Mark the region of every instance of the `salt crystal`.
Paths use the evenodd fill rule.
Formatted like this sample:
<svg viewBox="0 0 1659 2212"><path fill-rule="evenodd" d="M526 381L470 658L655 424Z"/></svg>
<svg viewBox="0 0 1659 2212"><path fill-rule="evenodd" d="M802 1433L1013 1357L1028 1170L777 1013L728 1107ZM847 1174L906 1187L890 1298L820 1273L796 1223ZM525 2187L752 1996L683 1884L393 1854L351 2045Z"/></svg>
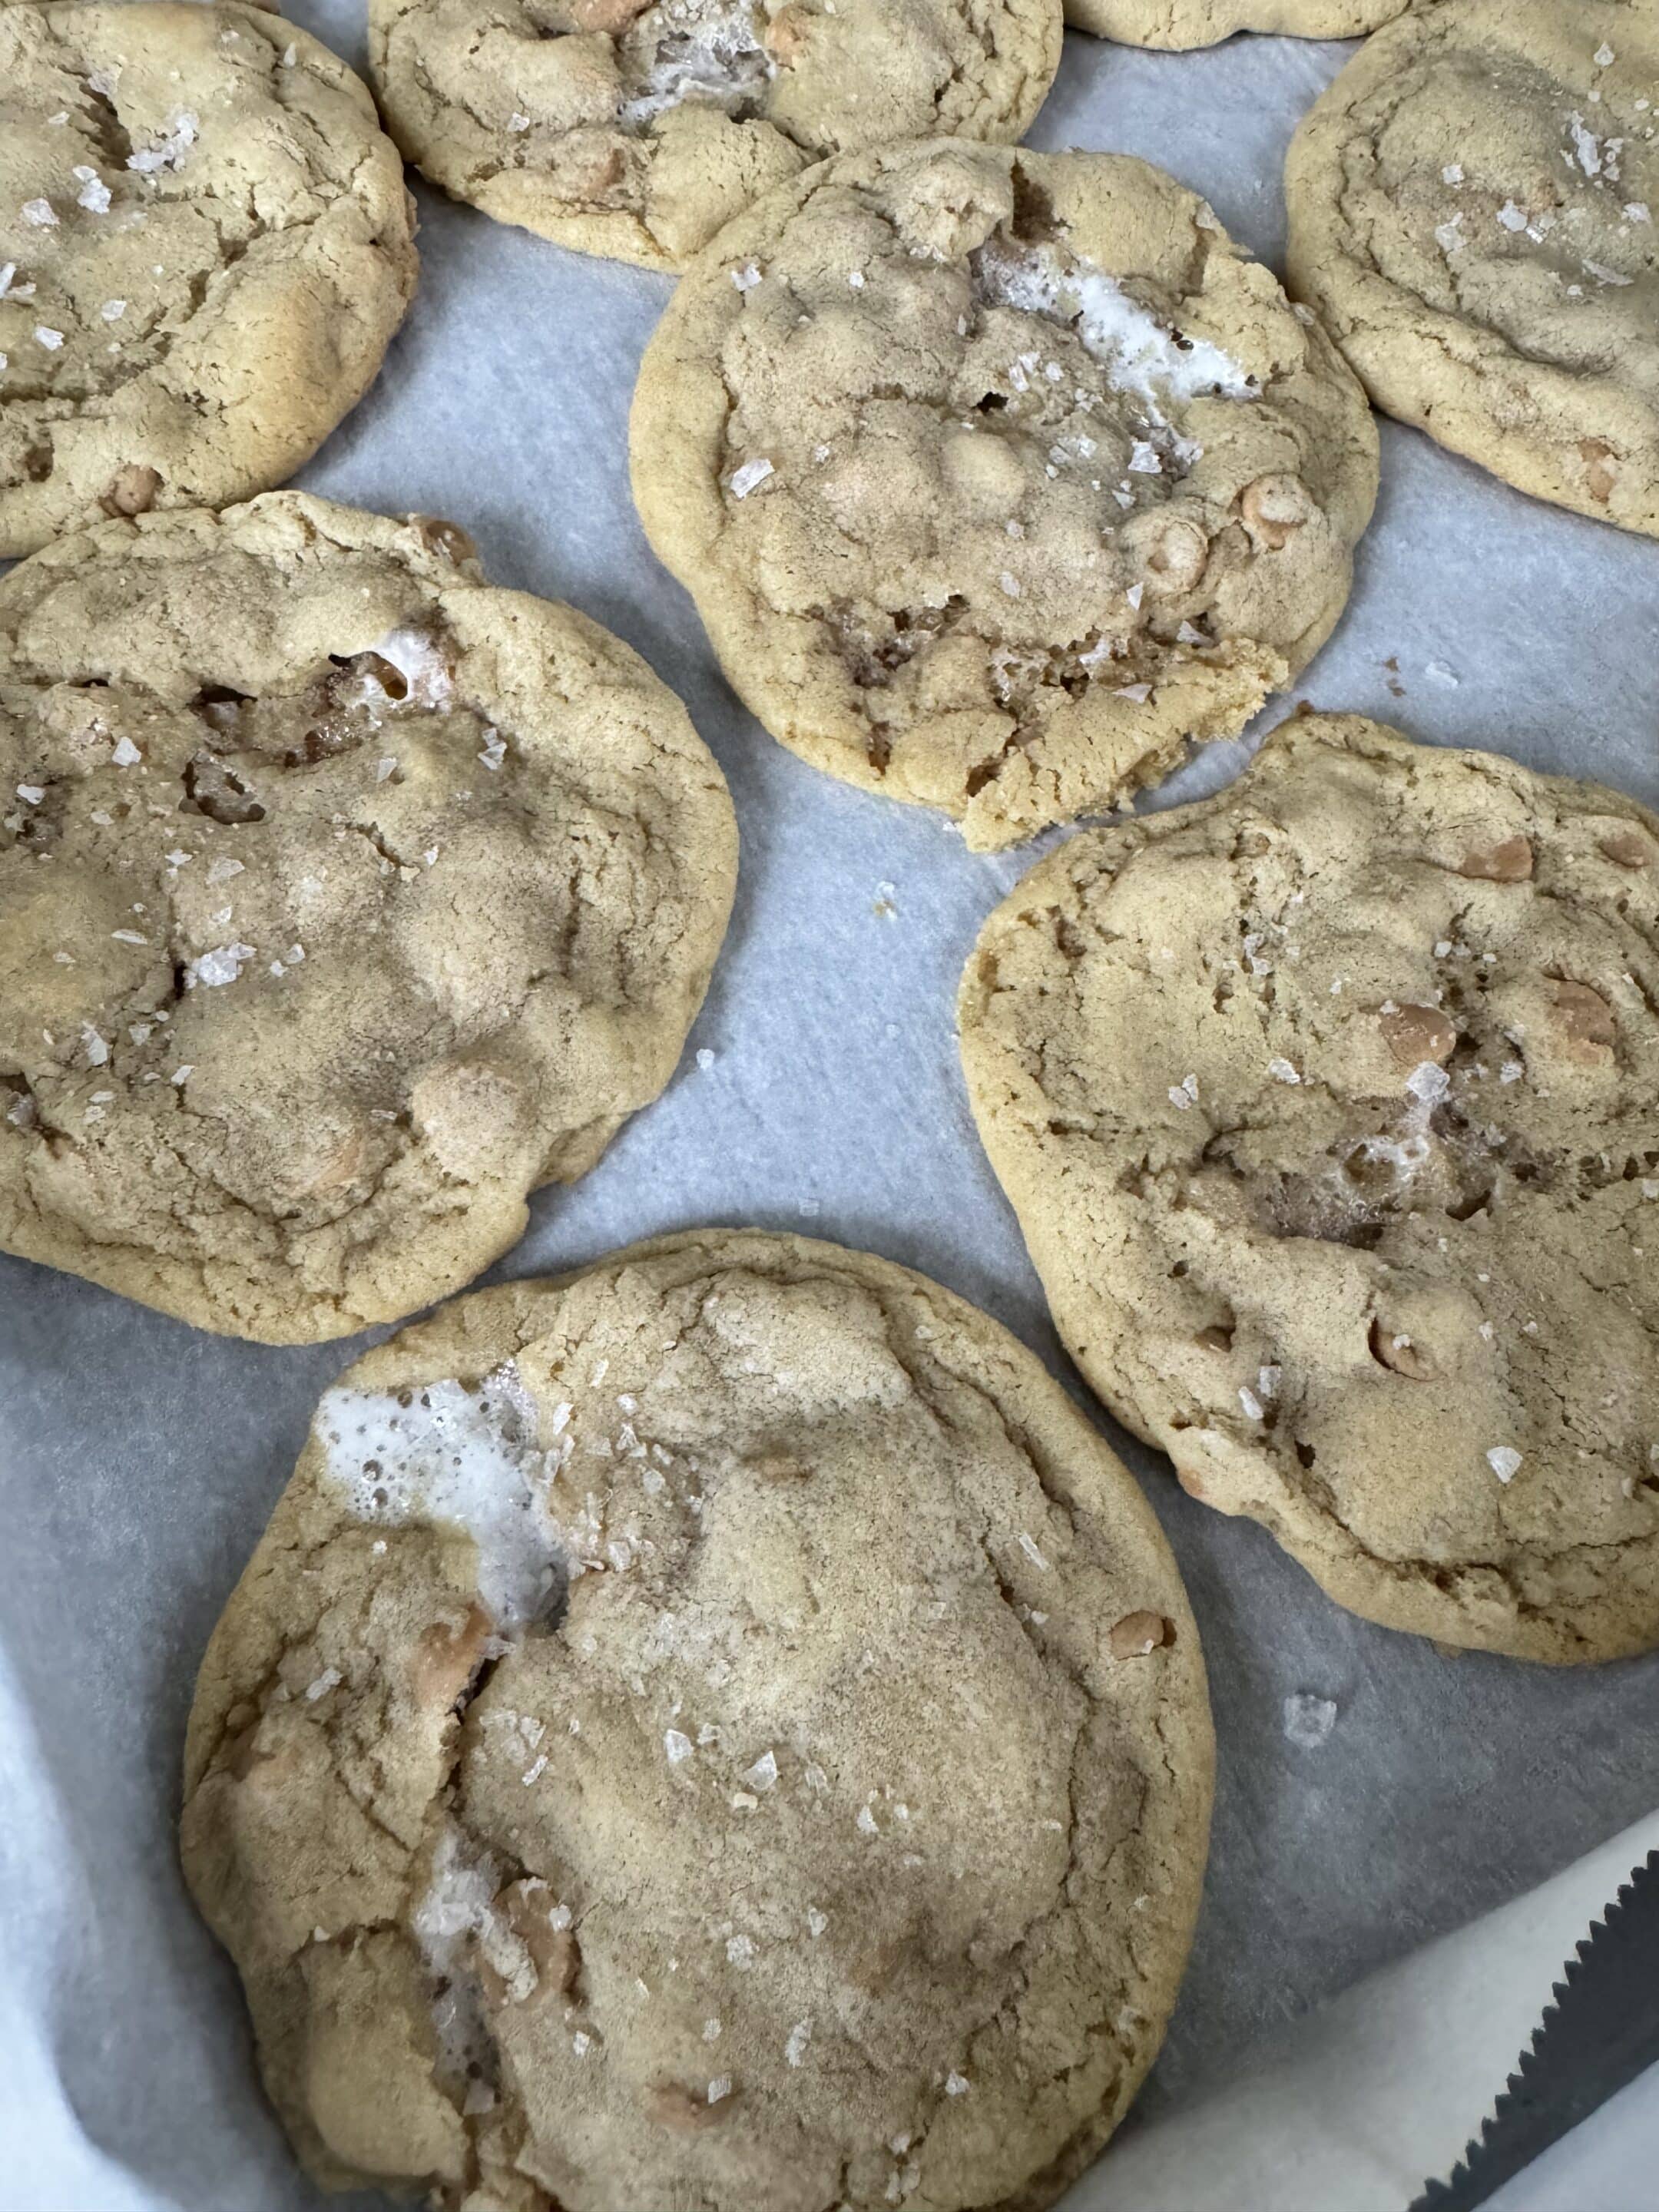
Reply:
<svg viewBox="0 0 1659 2212"><path fill-rule="evenodd" d="M775 472L772 460L765 458L753 458L743 463L732 472L728 480L728 486L734 499L742 500Z"/></svg>
<svg viewBox="0 0 1659 2212"><path fill-rule="evenodd" d="M1299 1747L1310 1749L1321 1747L1331 1734L1337 1715L1336 1703L1311 1693L1299 1692L1285 1697L1283 1705L1283 1732L1287 1740Z"/></svg>
<svg viewBox="0 0 1659 2212"><path fill-rule="evenodd" d="M763 1793L772 1788L778 1779L779 1770L774 1752L769 1748L744 1773L743 1779L756 1791Z"/></svg>
<svg viewBox="0 0 1659 2212"><path fill-rule="evenodd" d="M45 228L58 226L58 218L48 200L43 198L37 198L23 202L21 211L25 221L33 227Z"/></svg>
<svg viewBox="0 0 1659 2212"><path fill-rule="evenodd" d="M1522 1455L1513 1447L1504 1445L1490 1449L1486 1455L1488 1464L1500 1482L1507 1486L1522 1464Z"/></svg>
<svg viewBox="0 0 1659 2212"><path fill-rule="evenodd" d="M792 2028L785 2045L786 2061L791 2068L799 2068L803 2064L811 2031L810 2021L801 2021Z"/></svg>
<svg viewBox="0 0 1659 2212"><path fill-rule="evenodd" d="M959 2097L967 2094L970 2087L969 2081L958 2072L953 2069L947 2075L945 2085L945 2094L953 2098Z"/></svg>
<svg viewBox="0 0 1659 2212"><path fill-rule="evenodd" d="M235 981L246 962L255 957L255 948L238 940L209 951L185 963L185 988L223 986Z"/></svg>
<svg viewBox="0 0 1659 2212"><path fill-rule="evenodd" d="M1302 1079L1300 1073L1289 1060L1282 1057L1273 1057L1267 1064L1267 1073L1276 1080L1291 1085L1300 1085Z"/></svg>

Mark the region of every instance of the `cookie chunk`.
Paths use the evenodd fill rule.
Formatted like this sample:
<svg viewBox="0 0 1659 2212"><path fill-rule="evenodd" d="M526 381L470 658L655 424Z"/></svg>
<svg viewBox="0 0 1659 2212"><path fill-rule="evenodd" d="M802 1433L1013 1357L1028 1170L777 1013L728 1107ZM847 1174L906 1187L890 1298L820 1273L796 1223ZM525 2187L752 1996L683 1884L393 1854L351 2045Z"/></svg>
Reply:
<svg viewBox="0 0 1659 2212"><path fill-rule="evenodd" d="M410 160L447 192L567 246L676 270L750 202L820 158L889 140L944 134L1013 143L1029 128L1054 76L1061 45L1061 0L370 0L370 64L388 125Z"/></svg>
<svg viewBox="0 0 1659 2212"><path fill-rule="evenodd" d="M664 1087L704 994L735 887L735 827L725 784L677 698L619 641L573 610L486 585L464 536L446 523L392 520L280 493L227 512L148 516L58 542L0 583L0 1248L71 1271L204 1327L275 1342L312 1341L400 1316L469 1281L522 1234L531 1189L585 1173L625 1119Z"/></svg>
<svg viewBox="0 0 1659 2212"><path fill-rule="evenodd" d="M1078 27L1122 43L1148 47L1185 50L1210 46L1243 31L1323 39L1352 37L1370 32L1403 10L1410 0L1066 0L1066 19Z"/></svg>
<svg viewBox="0 0 1659 2212"><path fill-rule="evenodd" d="M1286 168L1291 289L1317 308L1378 405L1529 494L1636 532L1659 536L1659 9L1637 0L1427 0L1370 41L1309 113L1291 145Z"/></svg>
<svg viewBox="0 0 1659 2212"><path fill-rule="evenodd" d="M1312 319L1294 313L1272 275L1231 243L1203 201L1138 160L936 143L896 146L825 164L738 218L681 283L645 354L630 423L635 497L656 551L692 593L728 678L770 732L809 761L867 789L944 809L981 850L1121 799L1176 765L1188 738L1234 734L1321 644L1340 614L1376 483L1376 434L1361 392Z"/></svg>
<svg viewBox="0 0 1659 2212"><path fill-rule="evenodd" d="M1540 777L1498 756L1422 748L1359 718L1310 716L1275 732L1243 780L1211 801L1076 839L1032 872L986 925L960 994L963 1058L982 1139L1015 1206L1062 1337L1094 1387L1134 1431L1166 1450L1194 1496L1261 1522L1340 1603L1389 1626L1541 1661L1601 1660L1659 1644L1659 825L1637 804L1594 786Z"/></svg>
<svg viewBox="0 0 1659 2212"><path fill-rule="evenodd" d="M29 552L56 534L101 520L198 502L217 506L281 482L305 460L368 388L416 280L411 205L396 149L380 130L366 87L308 34L259 7L157 4L0 7L0 556Z"/></svg>
<svg viewBox="0 0 1659 2212"><path fill-rule="evenodd" d="M323 1398L304 1455L208 1648L188 1732L182 1847L192 1893L243 1973L268 2088L307 2168L327 2186L380 2182L512 2212L629 2212L693 2202L712 2212L1041 2207L1057 2197L1121 2118L1161 2039L1188 1948L1206 1852L1212 1747L1200 1647L1174 1562L1137 1485L1035 1358L985 1316L910 1271L827 1244L740 1231L702 1231L638 1248L562 1282L521 1283L472 1295L372 1352Z"/></svg>

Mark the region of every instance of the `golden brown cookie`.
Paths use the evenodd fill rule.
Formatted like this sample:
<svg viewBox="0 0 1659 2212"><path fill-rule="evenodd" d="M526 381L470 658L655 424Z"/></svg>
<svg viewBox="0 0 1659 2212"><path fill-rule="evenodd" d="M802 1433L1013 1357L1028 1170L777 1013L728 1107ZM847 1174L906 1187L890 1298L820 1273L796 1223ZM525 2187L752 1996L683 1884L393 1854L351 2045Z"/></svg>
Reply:
<svg viewBox="0 0 1659 2212"><path fill-rule="evenodd" d="M1077 838L1034 870L985 925L959 1000L963 1063L981 1137L1018 1216L1062 1337L1094 1387L1134 1431L1166 1449L1194 1495L1262 1522L1340 1603L1389 1626L1541 1661L1603 1660L1659 1643L1659 823L1637 804L1595 786L1541 777L1495 755L1421 747L1359 718L1312 716L1280 726L1243 780L1212 800Z"/></svg>
<svg viewBox="0 0 1659 2212"><path fill-rule="evenodd" d="M1526 492L1631 530L1659 536L1659 7L1641 0L1424 0L1369 42L1304 118L1287 157L1288 264L1292 291L1317 309L1378 405Z"/></svg>
<svg viewBox="0 0 1659 2212"><path fill-rule="evenodd" d="M692 2202L711 2212L1041 2208L1060 2194L1121 2118L1160 2040L1188 1949L1205 1856L1212 1753L1201 1656L1175 1564L1138 1486L1036 1359L988 1318L921 1277L870 1256L795 1238L710 1230L639 1247L559 1283L521 1283L470 1296L368 1355L324 1397L299 1467L209 1646L189 1729L182 1844L191 1891L244 1976L268 2088L308 2169L327 2186L378 2181L504 2212L629 2212Z"/></svg>
<svg viewBox="0 0 1659 2212"><path fill-rule="evenodd" d="M108 517L200 502L217 506L281 482L305 460L368 387L416 285L412 210L396 149L380 129L367 88L331 52L263 7L140 4L12 5L0 10L0 556L32 551L54 535Z"/></svg>
<svg viewBox="0 0 1659 2212"><path fill-rule="evenodd" d="M0 1247L67 1269L204 1327L276 1342L313 1340L400 1316L469 1281L522 1234L531 1189L584 1174L624 1120L667 1082L704 993L733 896L737 837L726 786L678 701L621 641L569 608L487 586L462 532L420 519L401 523L287 492L227 511L148 516L59 542L0 580Z"/></svg>
<svg viewBox="0 0 1659 2212"><path fill-rule="evenodd" d="M951 135L1014 142L1030 127L1055 74L1062 41L1060 0L371 0L369 64L388 124L409 159L451 194L562 244L659 268L680 269L726 222L757 197L818 159L890 139Z"/></svg>
<svg viewBox="0 0 1659 2212"><path fill-rule="evenodd" d="M1294 313L1271 273L1230 242L1206 204L1160 172L1121 155L1043 155L934 141L825 163L731 224L681 283L644 356L630 425L634 491L653 546L693 595L726 675L770 732L816 765L870 790L945 810L981 850L1122 799L1175 766L1189 738L1234 734L1322 643L1342 609L1376 484L1376 434L1362 392L1310 316Z"/></svg>
<svg viewBox="0 0 1659 2212"><path fill-rule="evenodd" d="M1156 48L1186 50L1209 46L1243 31L1320 39L1346 38L1370 32L1401 12L1411 0L1066 0L1066 20L1075 27L1121 43Z"/></svg>

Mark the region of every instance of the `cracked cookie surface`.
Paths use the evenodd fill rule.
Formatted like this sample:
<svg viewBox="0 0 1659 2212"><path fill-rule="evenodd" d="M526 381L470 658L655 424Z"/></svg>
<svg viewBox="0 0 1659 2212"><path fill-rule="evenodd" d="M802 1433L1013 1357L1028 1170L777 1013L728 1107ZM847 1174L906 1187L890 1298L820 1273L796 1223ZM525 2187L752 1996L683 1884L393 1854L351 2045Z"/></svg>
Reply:
<svg viewBox="0 0 1659 2212"><path fill-rule="evenodd" d="M679 269L744 206L818 159L880 142L939 135L1015 142L1034 120L1059 64L1062 27L1060 0L370 0L370 66L390 127L410 160L451 194L564 245L660 268Z"/></svg>
<svg viewBox="0 0 1659 2212"><path fill-rule="evenodd" d="M470 1280L522 1234L531 1189L585 1173L625 1119L666 1084L706 988L734 891L737 833L725 784L679 702L628 647L572 609L487 585L460 532L417 518L404 524L283 492L226 512L146 516L58 542L0 582L0 1248L76 1273L204 1327L271 1341L314 1340L399 1316Z"/></svg>
<svg viewBox="0 0 1659 2212"><path fill-rule="evenodd" d="M963 977L959 1008L963 1061L981 1136L1016 1211L1067 1349L1121 1419L1168 1452L1192 1494L1263 1522L1340 1602L1387 1625L1540 1660L1598 1660L1659 1644L1659 821L1632 800L1592 785L1540 777L1498 756L1423 748L1360 718L1307 716L1275 732L1242 781L1212 801L1076 839L1033 871L989 920Z"/></svg>
<svg viewBox="0 0 1659 2212"><path fill-rule="evenodd" d="M303 31L258 7L151 4L17 4L0 9L0 556L27 553L55 535L103 519L195 503L218 506L279 483L303 463L368 387L415 289L414 218L396 148L380 129L367 88L340 60Z"/></svg>
<svg viewBox="0 0 1659 2212"><path fill-rule="evenodd" d="M208 1648L189 1729L182 1839L192 1893L243 1972L268 2087L307 2167L326 2185L376 2179L509 2212L629 2212L673 2203L714 2212L1044 2206L1058 2196L1120 2118L1161 2039L1189 1942L1206 1851L1212 1752L1201 1657L1176 1566L1140 1490L1039 1362L991 1320L924 1278L872 1257L795 1238L714 1230L660 1239L560 1282L518 1284L472 1295L368 1354L322 1400L303 1457Z"/></svg>
<svg viewBox="0 0 1659 2212"><path fill-rule="evenodd" d="M1212 45L1242 31L1320 39L1349 38L1370 33L1402 11L1411 0L1066 0L1066 20L1076 27L1122 43L1164 49L1188 50Z"/></svg>
<svg viewBox="0 0 1659 2212"><path fill-rule="evenodd" d="M1304 119L1286 160L1291 289L1317 308L1378 405L1525 492L1632 531L1659 536L1659 12L1647 1L1427 0L1370 40Z"/></svg>
<svg viewBox="0 0 1659 2212"><path fill-rule="evenodd" d="M1310 317L1297 318L1271 274L1231 243L1204 203L1159 172L1126 156L1031 154L936 141L829 162L737 219L682 281L646 351L629 424L635 495L653 548L690 592L728 678L770 733L816 765L867 789L945 809L981 850L1116 803L1175 766L1189 738L1233 734L1310 658L1339 617L1376 484L1376 433L1362 392Z"/></svg>

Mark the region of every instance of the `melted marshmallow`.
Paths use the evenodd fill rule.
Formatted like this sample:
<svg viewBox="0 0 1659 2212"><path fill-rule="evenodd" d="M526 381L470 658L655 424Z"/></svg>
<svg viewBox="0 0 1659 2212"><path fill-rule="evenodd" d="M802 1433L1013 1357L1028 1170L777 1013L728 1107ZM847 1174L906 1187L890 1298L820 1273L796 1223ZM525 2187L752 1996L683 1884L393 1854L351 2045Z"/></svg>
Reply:
<svg viewBox="0 0 1659 2212"><path fill-rule="evenodd" d="M757 34L755 10L747 0L664 0L635 29L629 42L644 39L643 69L636 63L633 92L620 104L619 119L623 125L639 128L691 97L735 113L753 101L775 74L775 64Z"/></svg>
<svg viewBox="0 0 1659 2212"><path fill-rule="evenodd" d="M538 1448L535 1404L508 1359L471 1389L453 1379L435 1382L410 1395L335 1388L323 1397L314 1427L325 1449L327 1473L357 1520L381 1526L447 1521L464 1529L477 1547L478 1592L500 1629L520 1631L540 1612L565 1571L563 1550L543 1498L549 1455Z"/></svg>
<svg viewBox="0 0 1659 2212"><path fill-rule="evenodd" d="M1163 399L1183 404L1206 394L1246 401L1258 397L1256 388L1239 362L1215 343L1178 333L1131 297L1115 280L1085 259L1066 265L1051 247L1016 248L994 239L975 257L978 287L985 301L1073 325L1086 350L1103 365L1114 388L1133 392L1156 410Z"/></svg>

